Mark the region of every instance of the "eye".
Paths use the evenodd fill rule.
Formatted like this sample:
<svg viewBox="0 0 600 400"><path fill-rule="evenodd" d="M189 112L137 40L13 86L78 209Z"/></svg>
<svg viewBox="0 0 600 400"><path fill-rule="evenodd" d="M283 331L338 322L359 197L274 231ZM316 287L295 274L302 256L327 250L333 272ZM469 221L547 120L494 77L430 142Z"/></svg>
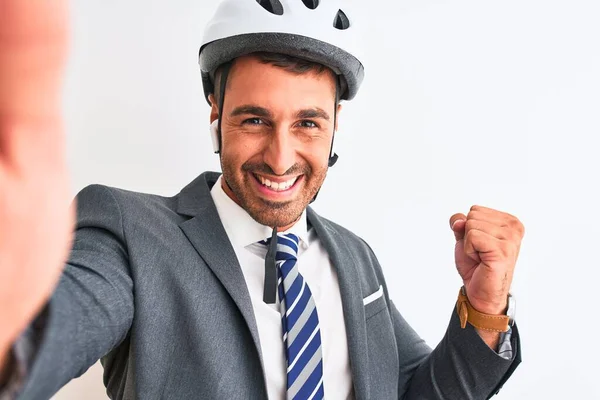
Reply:
<svg viewBox="0 0 600 400"><path fill-rule="evenodd" d="M259 118L250 118L243 121L242 124L249 125L260 125L265 123Z"/></svg>
<svg viewBox="0 0 600 400"><path fill-rule="evenodd" d="M318 126L314 121L308 120L304 120L299 123L300 127L305 128L318 128Z"/></svg>

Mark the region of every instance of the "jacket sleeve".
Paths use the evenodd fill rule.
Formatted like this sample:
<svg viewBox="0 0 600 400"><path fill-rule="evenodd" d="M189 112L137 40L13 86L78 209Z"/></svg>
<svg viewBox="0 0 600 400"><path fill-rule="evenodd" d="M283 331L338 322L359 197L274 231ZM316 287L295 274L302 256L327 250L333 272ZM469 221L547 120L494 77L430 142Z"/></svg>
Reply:
<svg viewBox="0 0 600 400"><path fill-rule="evenodd" d="M516 324L512 326L510 341L512 356L507 359L490 348L471 325L467 324L465 329L461 328L457 312L453 307L449 324L444 337L433 351L407 322L390 299L383 271L372 249L369 247L371 261L379 281L383 287L393 325L399 360L398 398L402 400L477 400L488 399L496 395L521 362L521 356L519 332Z"/></svg>
<svg viewBox="0 0 600 400"><path fill-rule="evenodd" d="M465 329L461 328L457 313L453 310L449 325L443 339L433 351L429 351L423 342L403 318L391 302L390 311L392 316L400 360L399 399L409 400L430 399L448 400L452 399L469 400L488 399L498 392L520 362L520 347L518 329L514 325L511 340L514 351L513 358L507 360L491 349L469 323Z"/></svg>
<svg viewBox="0 0 600 400"><path fill-rule="evenodd" d="M126 338L133 319L133 284L129 269L127 250L122 217L118 204L112 193L105 187L94 185L82 190L77 197L77 220L76 231L71 253L57 287L45 308L19 339L15 347L28 349L17 359L21 377L16 390L13 383L9 391L18 393L10 397L31 400L49 398L72 379L80 376L94 363Z"/></svg>

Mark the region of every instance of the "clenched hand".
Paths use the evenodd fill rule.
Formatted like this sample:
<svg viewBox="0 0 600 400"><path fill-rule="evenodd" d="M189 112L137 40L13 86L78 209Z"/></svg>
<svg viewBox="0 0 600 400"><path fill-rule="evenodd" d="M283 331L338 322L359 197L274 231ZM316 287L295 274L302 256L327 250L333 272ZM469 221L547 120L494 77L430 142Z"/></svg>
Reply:
<svg viewBox="0 0 600 400"><path fill-rule="evenodd" d="M468 214L456 214L451 217L450 224L457 240L455 248L455 260L457 269L463 281L469 301L476 310L488 314L502 314L506 311L508 295L512 281L515 267L524 233L523 224L515 217L509 214L481 206L473 206Z"/></svg>

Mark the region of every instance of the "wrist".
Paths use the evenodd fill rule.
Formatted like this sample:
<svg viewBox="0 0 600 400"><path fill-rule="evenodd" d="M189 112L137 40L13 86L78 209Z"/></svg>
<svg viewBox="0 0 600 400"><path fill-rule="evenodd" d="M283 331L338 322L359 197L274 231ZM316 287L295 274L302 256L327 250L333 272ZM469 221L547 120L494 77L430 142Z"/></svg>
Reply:
<svg viewBox="0 0 600 400"><path fill-rule="evenodd" d="M467 296L472 307L479 312L486 314L493 315L506 315L508 304L507 296L505 296L505 300L503 302L499 302L495 303L491 302L480 301L470 298L467 294Z"/></svg>
<svg viewBox="0 0 600 400"><path fill-rule="evenodd" d="M508 308L508 294L504 295L492 300L484 299L471 292L471 293L467 291L465 285L461 289L463 293L467 297L470 304L476 311L486 314L491 315L505 315Z"/></svg>
<svg viewBox="0 0 600 400"><path fill-rule="evenodd" d="M510 328L511 319L506 313L502 313L500 307L490 308L485 308L487 312L478 311L472 304L463 285L459 292L456 308L460 321L461 328L465 328L468 321L474 328L495 332L507 332ZM488 311L495 312L497 314L493 314Z"/></svg>

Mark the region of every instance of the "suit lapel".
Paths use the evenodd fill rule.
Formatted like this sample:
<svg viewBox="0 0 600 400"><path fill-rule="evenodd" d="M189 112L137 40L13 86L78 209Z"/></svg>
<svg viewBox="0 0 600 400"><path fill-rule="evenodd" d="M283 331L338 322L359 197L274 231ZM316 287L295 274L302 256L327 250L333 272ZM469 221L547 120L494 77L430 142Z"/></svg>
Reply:
<svg viewBox="0 0 600 400"><path fill-rule="evenodd" d="M251 300L237 257L218 215L217 210L210 194L210 189L218 177L218 173L204 173L182 190L178 200L178 213L192 217L179 225L182 230L195 249L222 284L240 311L249 329L260 358L261 366L263 365L262 355L258 331Z"/></svg>
<svg viewBox="0 0 600 400"><path fill-rule="evenodd" d="M327 252L337 273L342 301L349 350L350 365L352 372L356 400L368 399L369 394L368 390L369 386L367 340L365 318L360 278L356 264L342 236L332 227L320 218L312 209L308 208L307 213L309 222L315 230Z"/></svg>

